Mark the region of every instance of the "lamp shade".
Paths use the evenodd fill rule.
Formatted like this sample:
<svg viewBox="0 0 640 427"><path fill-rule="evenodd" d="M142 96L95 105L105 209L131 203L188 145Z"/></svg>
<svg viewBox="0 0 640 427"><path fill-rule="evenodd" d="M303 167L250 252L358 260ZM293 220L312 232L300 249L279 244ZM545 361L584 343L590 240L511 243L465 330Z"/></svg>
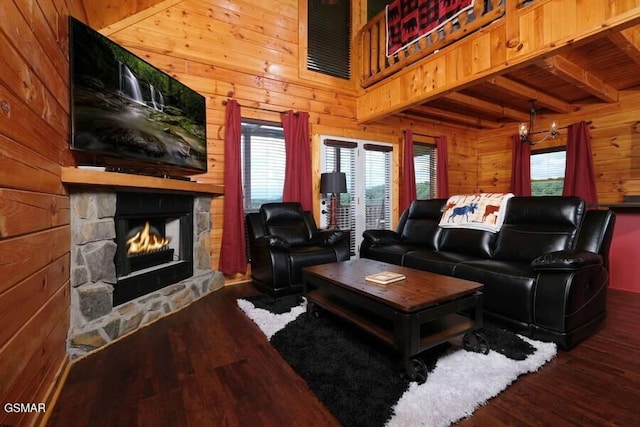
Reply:
<svg viewBox="0 0 640 427"><path fill-rule="evenodd" d="M321 175L320 192L323 193L334 193L332 194L346 193L347 189L346 182L346 174L342 172L332 172L328 173L322 173Z"/></svg>

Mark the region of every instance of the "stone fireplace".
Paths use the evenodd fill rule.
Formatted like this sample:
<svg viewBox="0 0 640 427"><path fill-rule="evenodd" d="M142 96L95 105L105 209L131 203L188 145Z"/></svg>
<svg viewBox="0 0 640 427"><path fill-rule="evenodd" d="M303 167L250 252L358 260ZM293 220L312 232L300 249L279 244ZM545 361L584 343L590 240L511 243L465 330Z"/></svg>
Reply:
<svg viewBox="0 0 640 427"><path fill-rule="evenodd" d="M223 286L224 279L221 273L210 269L211 195L203 193L141 192L130 189L123 191L109 187L81 187L71 190L71 322L68 340L68 355L74 358L99 348L163 316L179 309L202 296ZM141 240L161 238L163 244L145 255L127 256L127 240L140 239L138 235L146 228L150 236Z"/></svg>

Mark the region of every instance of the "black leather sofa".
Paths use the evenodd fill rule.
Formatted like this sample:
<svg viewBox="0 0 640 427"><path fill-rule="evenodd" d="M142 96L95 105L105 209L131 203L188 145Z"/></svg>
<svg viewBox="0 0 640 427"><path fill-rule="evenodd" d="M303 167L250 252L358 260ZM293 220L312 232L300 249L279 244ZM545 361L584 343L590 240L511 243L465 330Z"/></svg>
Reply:
<svg viewBox="0 0 640 427"><path fill-rule="evenodd" d="M364 232L359 256L484 283L483 301L485 318L524 335L537 339L556 342L561 348L569 349L595 332L606 315L606 298L608 282L608 256L615 219L614 213L608 210L586 210L584 201L578 197L514 197L509 200L501 229L496 233L480 230L453 228L441 228L438 224L447 199L417 200L402 215L396 230L369 230Z"/></svg>
<svg viewBox="0 0 640 427"><path fill-rule="evenodd" d="M273 296L279 296L302 291L302 267L347 260L350 256L349 232L335 230L319 230L311 213L303 210L300 203L288 203L270 203L262 205L259 213L250 213L246 215L246 221L250 253L252 282L260 289Z"/></svg>

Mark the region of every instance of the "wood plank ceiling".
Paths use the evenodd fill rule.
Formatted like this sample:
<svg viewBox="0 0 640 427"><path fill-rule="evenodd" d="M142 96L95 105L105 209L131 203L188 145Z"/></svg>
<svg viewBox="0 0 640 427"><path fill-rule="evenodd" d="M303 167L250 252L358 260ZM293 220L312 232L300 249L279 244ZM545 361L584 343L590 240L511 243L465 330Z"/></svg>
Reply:
<svg viewBox="0 0 640 427"><path fill-rule="evenodd" d="M534 63L479 83L449 93L420 105L405 109L395 113L425 121L481 129L494 129L501 128L511 123L528 122L531 101L535 100L537 115L569 113L578 110L582 106L598 103L617 103L621 91L640 87L640 25L617 32L603 32L603 36L592 42L564 50L562 54L540 59ZM84 0L89 23L95 28L102 28L150 7L167 7L181 0L136 0L127 8L119 7L123 0L112 0L107 4L98 5L92 0Z"/></svg>
<svg viewBox="0 0 640 427"><path fill-rule="evenodd" d="M82 0L83 8L88 20L87 24L93 28L99 30L133 15L155 6L161 9L180 2L180 0L103 0L99 1L93 0Z"/></svg>
<svg viewBox="0 0 640 427"><path fill-rule="evenodd" d="M538 115L567 113L578 110L583 106L595 104L612 104L618 102L621 92L640 87L640 27L632 27L619 32L603 34L601 38L584 45L572 47L561 54L538 60L534 63L444 95L420 105L408 108L400 112L407 116L434 122L483 129L500 129L510 123L528 122L531 101L535 100L536 111Z"/></svg>

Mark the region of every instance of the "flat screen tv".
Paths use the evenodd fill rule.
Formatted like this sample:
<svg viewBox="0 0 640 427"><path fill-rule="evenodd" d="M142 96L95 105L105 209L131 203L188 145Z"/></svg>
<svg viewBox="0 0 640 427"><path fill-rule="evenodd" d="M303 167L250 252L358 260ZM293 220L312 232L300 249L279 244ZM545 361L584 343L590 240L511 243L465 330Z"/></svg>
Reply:
<svg viewBox="0 0 640 427"><path fill-rule="evenodd" d="M76 19L69 16L70 50L70 144L78 165L103 166L111 170L166 176L177 175L182 176L207 171L206 111L205 98L196 92Z"/></svg>

